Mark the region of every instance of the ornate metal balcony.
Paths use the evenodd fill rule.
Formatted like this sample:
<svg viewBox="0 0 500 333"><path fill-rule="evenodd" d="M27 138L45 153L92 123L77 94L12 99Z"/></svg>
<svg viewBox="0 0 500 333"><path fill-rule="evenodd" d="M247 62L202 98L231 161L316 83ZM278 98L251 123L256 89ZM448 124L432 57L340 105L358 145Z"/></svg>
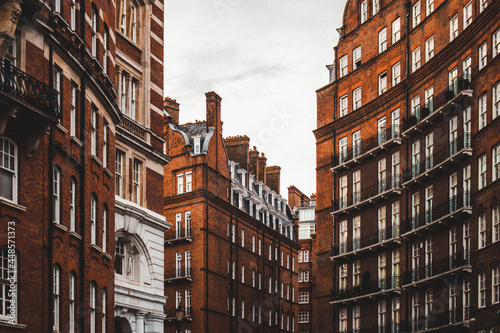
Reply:
<svg viewBox="0 0 500 333"><path fill-rule="evenodd" d="M343 289L331 290L331 294L330 301L331 304L340 304L359 300L363 298L375 298L380 295L384 295L388 293L394 293L399 294L401 291L399 287L399 283L393 285L393 284L388 284L389 280L384 278L380 279L364 281L361 285L354 286L347 289ZM399 281L399 276L393 276L391 281Z"/></svg>
<svg viewBox="0 0 500 333"><path fill-rule="evenodd" d="M180 229L168 229L165 234L165 245L171 245L178 242L192 242L191 229L192 228L182 228Z"/></svg>
<svg viewBox="0 0 500 333"><path fill-rule="evenodd" d="M187 267L183 268L175 268L171 270L170 271L170 272L165 274L165 282L174 283L182 281L192 281L192 268L190 267Z"/></svg>

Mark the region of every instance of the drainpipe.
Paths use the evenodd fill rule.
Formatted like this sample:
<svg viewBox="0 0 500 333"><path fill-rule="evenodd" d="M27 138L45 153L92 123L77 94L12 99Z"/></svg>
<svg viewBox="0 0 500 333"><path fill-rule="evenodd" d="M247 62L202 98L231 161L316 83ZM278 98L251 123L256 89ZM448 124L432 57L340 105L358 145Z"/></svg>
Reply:
<svg viewBox="0 0 500 333"><path fill-rule="evenodd" d="M54 215L54 205L53 196L54 190L53 186L54 164L54 151L53 147L54 143L54 138L53 129L51 129L49 137L49 167L48 174L50 194L49 197L49 212L48 235L48 273L51 278L49 280L48 300L50 313L53 313L53 296L52 292L53 288L53 280L52 276L53 272L53 247L54 225L53 219ZM51 44L49 44L49 85L52 90L53 88L53 48ZM52 330L53 324L53 316L49 316L49 329Z"/></svg>

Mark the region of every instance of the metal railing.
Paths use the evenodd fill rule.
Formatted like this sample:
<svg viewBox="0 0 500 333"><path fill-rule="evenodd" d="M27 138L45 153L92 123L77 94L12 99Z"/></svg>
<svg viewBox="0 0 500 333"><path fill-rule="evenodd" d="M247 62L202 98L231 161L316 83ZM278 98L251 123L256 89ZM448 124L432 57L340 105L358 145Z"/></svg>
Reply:
<svg viewBox="0 0 500 333"><path fill-rule="evenodd" d="M180 229L168 229L165 234L165 240L179 240L191 237L191 228L182 228Z"/></svg>
<svg viewBox="0 0 500 333"><path fill-rule="evenodd" d="M449 255L448 257L438 261L434 261L416 269L413 269L405 273L405 280L407 284L417 282L423 279L431 278L450 271L459 268L469 266L471 265L470 256L470 250L462 250L452 255Z"/></svg>
<svg viewBox="0 0 500 333"><path fill-rule="evenodd" d="M5 59L0 59L0 91L5 94L19 101L27 104L39 110L46 115L57 119L60 118L60 109L57 98L58 92L22 71L11 65L10 61Z"/></svg>
<svg viewBox="0 0 500 333"><path fill-rule="evenodd" d="M190 267L186 267L182 268L174 268L165 273L165 279L167 280L176 279L191 278L192 276L192 268Z"/></svg>
<svg viewBox="0 0 500 333"><path fill-rule="evenodd" d="M390 286L386 283L388 282L386 278L368 281L363 281L361 285L354 286L350 288L344 289L331 290L331 295L330 299L332 302L339 301L352 298L356 298L362 296L371 294L382 291L387 290L399 287L392 287L392 283ZM393 276L392 279L399 281L399 276Z"/></svg>
<svg viewBox="0 0 500 333"><path fill-rule="evenodd" d="M418 107L404 120L403 125L403 130L405 131L416 125L440 108L445 105L461 92L465 90L472 89L470 82L470 76L464 76L459 78L454 81L445 89L435 96L431 97L428 102L424 104L423 108Z"/></svg>

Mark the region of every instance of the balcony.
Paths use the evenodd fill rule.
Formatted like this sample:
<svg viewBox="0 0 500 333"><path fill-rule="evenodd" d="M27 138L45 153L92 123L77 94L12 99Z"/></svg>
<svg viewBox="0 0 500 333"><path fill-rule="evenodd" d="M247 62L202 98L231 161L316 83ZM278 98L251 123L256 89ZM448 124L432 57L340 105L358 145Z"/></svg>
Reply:
<svg viewBox="0 0 500 333"><path fill-rule="evenodd" d="M11 121L15 123L15 128L21 130L34 136L35 140L29 140L28 154L32 153L38 146L39 141L49 128L57 124L60 117L60 110L57 99L58 92L24 72L11 65L10 61L4 59L0 59L0 136L2 136L8 122Z"/></svg>
<svg viewBox="0 0 500 333"><path fill-rule="evenodd" d="M143 126L127 116L124 115L122 121L119 125L119 126L127 132L144 141L146 140L146 134L148 130Z"/></svg>
<svg viewBox="0 0 500 333"><path fill-rule="evenodd" d="M335 201L334 210L331 214L335 216L342 214L347 214L354 210L360 210L364 205L375 203L382 199L386 199L392 195L401 193L401 177L398 173L378 181L377 184L363 188L363 190L354 192L350 201L348 196L344 196Z"/></svg>
<svg viewBox="0 0 500 333"><path fill-rule="evenodd" d="M419 107L414 110L403 122L403 137L411 137L414 133L422 132L424 128L433 124L438 121L440 117L448 112L450 108L452 108L462 103L465 99L472 98L472 88L470 82L470 77L464 77L456 80L445 89L426 103L422 109Z"/></svg>
<svg viewBox="0 0 500 333"><path fill-rule="evenodd" d="M400 231L400 225L393 225L384 229L368 234L363 233L362 237L357 237L347 242L341 242L338 247L332 247L332 253L331 260L338 260L348 259L352 257L359 256L364 252L375 251L379 248L388 248L396 244L401 244Z"/></svg>
<svg viewBox="0 0 500 333"><path fill-rule="evenodd" d="M409 323L408 332L440 332L445 330L448 332L452 332L458 328L456 326L469 326L470 308L468 307L457 307L443 311L438 314L433 314L416 319L410 320Z"/></svg>
<svg viewBox="0 0 500 333"><path fill-rule="evenodd" d="M424 160L417 163L412 164L411 171L406 171L403 186L405 188L409 188L416 184L421 183L427 179L435 177L444 170L447 170L452 164L457 163L468 157L472 156L471 137L469 133L466 134L459 137L448 143L448 145L436 151L434 151L432 155L426 156Z"/></svg>
<svg viewBox="0 0 500 333"><path fill-rule="evenodd" d="M177 323L176 312L177 307L172 307L170 308L165 310L166 318L164 319L168 322L172 322ZM184 316L184 320L191 321L193 320L192 312L192 308L193 307L189 306L188 307L184 307L184 312L185 310Z"/></svg>
<svg viewBox="0 0 500 333"><path fill-rule="evenodd" d="M339 304L344 304L357 301L366 298L374 299L382 295L386 295L391 293L400 294L401 290L399 283L399 276L394 276L390 279L380 279L372 281L364 282L359 286L354 286L348 289L331 290L330 304L334 305Z"/></svg>
<svg viewBox="0 0 500 333"><path fill-rule="evenodd" d="M355 144L351 147L340 150L339 153L334 156L334 160L332 162L333 167L331 169L332 172L337 173L344 169L350 169L353 165L361 163L361 161L371 156L374 156L382 150L387 150L394 145L398 145L401 144L400 125L393 125L380 132L373 136L365 139L360 139L359 143Z"/></svg>
<svg viewBox="0 0 500 333"><path fill-rule="evenodd" d="M188 242L192 242L191 229L192 228L184 228L180 229L168 229L165 234L165 245L172 245L177 243Z"/></svg>
<svg viewBox="0 0 500 333"><path fill-rule="evenodd" d="M170 283L175 283L185 281L192 281L192 269L191 267L187 267L185 268L177 268L170 270L170 272L165 274L165 280L163 281Z"/></svg>
<svg viewBox="0 0 500 333"><path fill-rule="evenodd" d="M405 280L406 284L402 288L414 287L422 284L429 283L438 278L441 282L447 275L456 275L462 272L470 273L472 270L470 254L470 250L462 250L453 255L450 255L446 258L442 260L432 262L416 269L406 272Z"/></svg>
<svg viewBox="0 0 500 333"><path fill-rule="evenodd" d="M403 233L401 237L404 238L411 238L416 236L420 236L454 220L462 218L465 214L470 215L472 212L470 197L470 192L466 190L466 192L455 195L449 198L445 201L435 206L431 206L424 212L411 217L404 225Z"/></svg>

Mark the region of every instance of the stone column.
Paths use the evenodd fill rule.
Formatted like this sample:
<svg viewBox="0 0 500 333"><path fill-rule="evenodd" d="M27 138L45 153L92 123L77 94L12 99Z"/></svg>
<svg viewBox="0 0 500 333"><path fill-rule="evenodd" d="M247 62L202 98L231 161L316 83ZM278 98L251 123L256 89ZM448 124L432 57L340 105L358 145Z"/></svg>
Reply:
<svg viewBox="0 0 500 333"><path fill-rule="evenodd" d="M143 312L138 312L136 316L136 333L144 333L144 327L145 327L144 323L145 315Z"/></svg>

